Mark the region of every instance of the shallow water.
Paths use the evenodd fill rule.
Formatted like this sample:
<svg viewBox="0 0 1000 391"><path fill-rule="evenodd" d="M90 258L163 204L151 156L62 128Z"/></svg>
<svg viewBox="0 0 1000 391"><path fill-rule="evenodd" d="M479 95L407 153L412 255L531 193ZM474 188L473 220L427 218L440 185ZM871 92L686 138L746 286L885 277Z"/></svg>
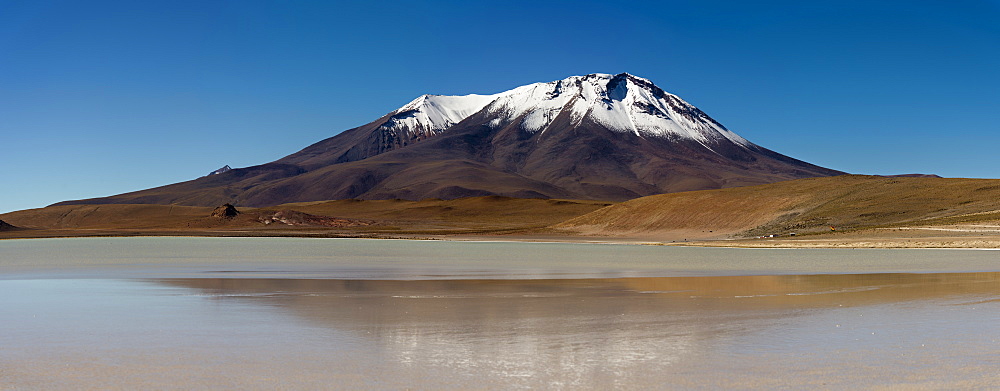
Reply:
<svg viewBox="0 0 1000 391"><path fill-rule="evenodd" d="M638 278L616 279L375 281L318 279L0 280L0 320L0 380L6 387L40 389L114 388L131 389L168 388L405 389L560 388L627 389L781 387L861 388L904 385L937 388L1000 387L1000 273L963 273L959 274L918 274Z"/></svg>
<svg viewBox="0 0 1000 391"><path fill-rule="evenodd" d="M218 239L132 238L0 241L0 389L536 389L807 388L837 389L880 388L933 389L1000 388L1000 281L995 252L946 250L753 250L594 245L287 239ZM978 272L908 273L949 270Z"/></svg>
<svg viewBox="0 0 1000 391"><path fill-rule="evenodd" d="M271 238L93 238L10 240L0 241L0 278L85 278L214 277L247 278L261 277L367 279L587 278L858 273L1000 271L1000 251L977 250L887 249L748 249L557 243L467 242L396 240Z"/></svg>

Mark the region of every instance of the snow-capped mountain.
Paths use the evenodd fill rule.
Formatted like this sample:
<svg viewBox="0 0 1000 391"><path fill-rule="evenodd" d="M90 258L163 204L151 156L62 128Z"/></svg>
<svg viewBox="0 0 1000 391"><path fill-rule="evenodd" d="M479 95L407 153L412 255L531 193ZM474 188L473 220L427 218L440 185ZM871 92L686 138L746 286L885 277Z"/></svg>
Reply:
<svg viewBox="0 0 1000 391"><path fill-rule="evenodd" d="M310 169L337 163L361 160L438 136L475 114L490 117L482 123L494 129L516 124L519 129L529 134L542 135L560 115L568 116L569 126L578 127L590 122L619 133L628 133L640 137L695 141L711 151L720 141L748 148L756 146L730 131L697 108L674 95L665 92L647 79L623 73L618 75L593 74L544 83L534 83L492 95L467 95L461 96L423 95L371 123L315 144L278 162L302 165Z"/></svg>
<svg viewBox="0 0 1000 391"><path fill-rule="evenodd" d="M624 73L619 75L597 74L570 77L566 79L547 83L537 83L517 88L498 95L496 99L486 107L486 112L499 114L489 125L494 126L503 126L521 117L523 129L530 132L544 132L560 114L568 113L571 126L579 126L588 118L615 132L631 133L641 137L685 138L704 143L723 138L741 145L749 145L748 141L730 131L698 109L672 94L667 93L646 79Z"/></svg>
<svg viewBox="0 0 1000 391"><path fill-rule="evenodd" d="M293 202L352 198L385 199L452 198L494 194L503 196L619 200L660 193L760 184L791 179L842 174L762 148L732 132L699 109L641 77L624 73L577 76L550 82L530 84L495 94L455 96L424 95L368 124L342 132L274 162L225 172L157 189L71 203L168 203L192 205L216 205L227 202L248 206L262 206Z"/></svg>
<svg viewBox="0 0 1000 391"><path fill-rule="evenodd" d="M472 94L463 96L423 95L401 107L388 113L374 122L352 129L308 147L302 151L279 160L278 162L297 165L311 169L339 163L361 160L413 144L436 136L475 113L494 100L498 95L478 95Z"/></svg>
<svg viewBox="0 0 1000 391"><path fill-rule="evenodd" d="M473 95L460 96L423 95L391 113L388 119L379 126L379 130L411 135L415 138L420 139L434 136L480 110L485 106L495 100L498 95Z"/></svg>
<svg viewBox="0 0 1000 391"><path fill-rule="evenodd" d="M493 127L500 127L520 119L522 128L529 132L543 132L559 114L569 114L572 126L578 126L586 119L590 119L612 130L630 133L643 137L686 138L706 144L721 137L740 145L750 145L748 141L732 132L697 108L674 95L665 92L647 79L623 73L618 75L593 74L544 83L534 83L493 95L471 95L459 96L423 95L391 113L378 129L403 137L407 136L417 141L434 136L484 108L486 112L496 116L488 124Z"/></svg>

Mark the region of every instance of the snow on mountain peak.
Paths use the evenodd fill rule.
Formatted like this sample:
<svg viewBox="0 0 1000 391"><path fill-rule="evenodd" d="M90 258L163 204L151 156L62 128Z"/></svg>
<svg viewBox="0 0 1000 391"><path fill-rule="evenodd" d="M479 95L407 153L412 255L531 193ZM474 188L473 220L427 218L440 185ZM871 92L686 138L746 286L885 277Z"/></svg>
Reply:
<svg viewBox="0 0 1000 391"><path fill-rule="evenodd" d="M530 84L492 95L469 95L461 96L423 95L391 113L390 118L380 126L389 131L403 131L420 138L433 136L483 109L494 118L487 124L492 127L507 126L519 119L521 129L531 133L544 132L561 113L568 113L571 124L576 127L588 119L613 131L634 134L641 137L659 137L694 140L708 147L711 142L727 140L742 146L752 146L750 142L729 130L700 110L672 94L665 92L650 81L627 73L611 74L594 73L550 82Z"/></svg>
<svg viewBox="0 0 1000 391"><path fill-rule="evenodd" d="M480 110L495 99L497 95L481 95L471 94L462 96L428 95L423 95L391 113L390 117L381 127L390 130L400 130L425 136L431 136L457 123Z"/></svg>
<svg viewBox="0 0 1000 391"><path fill-rule="evenodd" d="M614 131L632 133L642 137L660 137L692 139L703 144L721 138L746 146L752 145L748 141L730 131L700 110L672 94L667 93L646 79L625 73L615 75L595 73L546 83L537 83L516 88L501 95L485 109L500 115L490 125L495 126L507 125L520 117L522 129L531 132L543 132L559 114L568 111L572 125L579 125L586 118Z"/></svg>

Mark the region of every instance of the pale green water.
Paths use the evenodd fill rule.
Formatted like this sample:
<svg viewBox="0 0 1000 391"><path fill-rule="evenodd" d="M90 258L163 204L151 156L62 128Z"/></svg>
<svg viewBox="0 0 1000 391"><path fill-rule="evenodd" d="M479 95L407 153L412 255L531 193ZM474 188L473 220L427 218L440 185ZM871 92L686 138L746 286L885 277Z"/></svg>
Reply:
<svg viewBox="0 0 1000 391"><path fill-rule="evenodd" d="M394 279L519 278L657 277L676 276L863 273L1000 271L1000 251L974 250L884 249L742 249L590 244L426 241L398 240L266 238L163 238L95 238L14 240L0 241L0 278L15 278L202 277L252 277Z"/></svg>
<svg viewBox="0 0 1000 391"><path fill-rule="evenodd" d="M960 250L748 250L602 245L302 239L115 238L0 241L0 390L153 389L712 389L1000 389L1000 272L996 271L1000 252Z"/></svg>

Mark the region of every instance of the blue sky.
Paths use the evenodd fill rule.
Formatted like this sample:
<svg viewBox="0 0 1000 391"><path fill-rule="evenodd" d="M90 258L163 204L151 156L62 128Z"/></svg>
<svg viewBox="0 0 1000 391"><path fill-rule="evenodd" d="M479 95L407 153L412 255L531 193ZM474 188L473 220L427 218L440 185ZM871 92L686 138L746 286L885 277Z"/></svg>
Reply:
<svg viewBox="0 0 1000 391"><path fill-rule="evenodd" d="M45 206L63 200L112 195L196 178L224 165L243 167L272 161L339 132L369 122L422 94L495 93L525 84L590 73L632 72L685 99L745 138L772 150L833 169L866 174L933 173L950 177L1000 178L1000 1L659 1L655 2L531 1L480 2L414 1L399 2L271 1L1 1L0 7L0 212Z"/></svg>

